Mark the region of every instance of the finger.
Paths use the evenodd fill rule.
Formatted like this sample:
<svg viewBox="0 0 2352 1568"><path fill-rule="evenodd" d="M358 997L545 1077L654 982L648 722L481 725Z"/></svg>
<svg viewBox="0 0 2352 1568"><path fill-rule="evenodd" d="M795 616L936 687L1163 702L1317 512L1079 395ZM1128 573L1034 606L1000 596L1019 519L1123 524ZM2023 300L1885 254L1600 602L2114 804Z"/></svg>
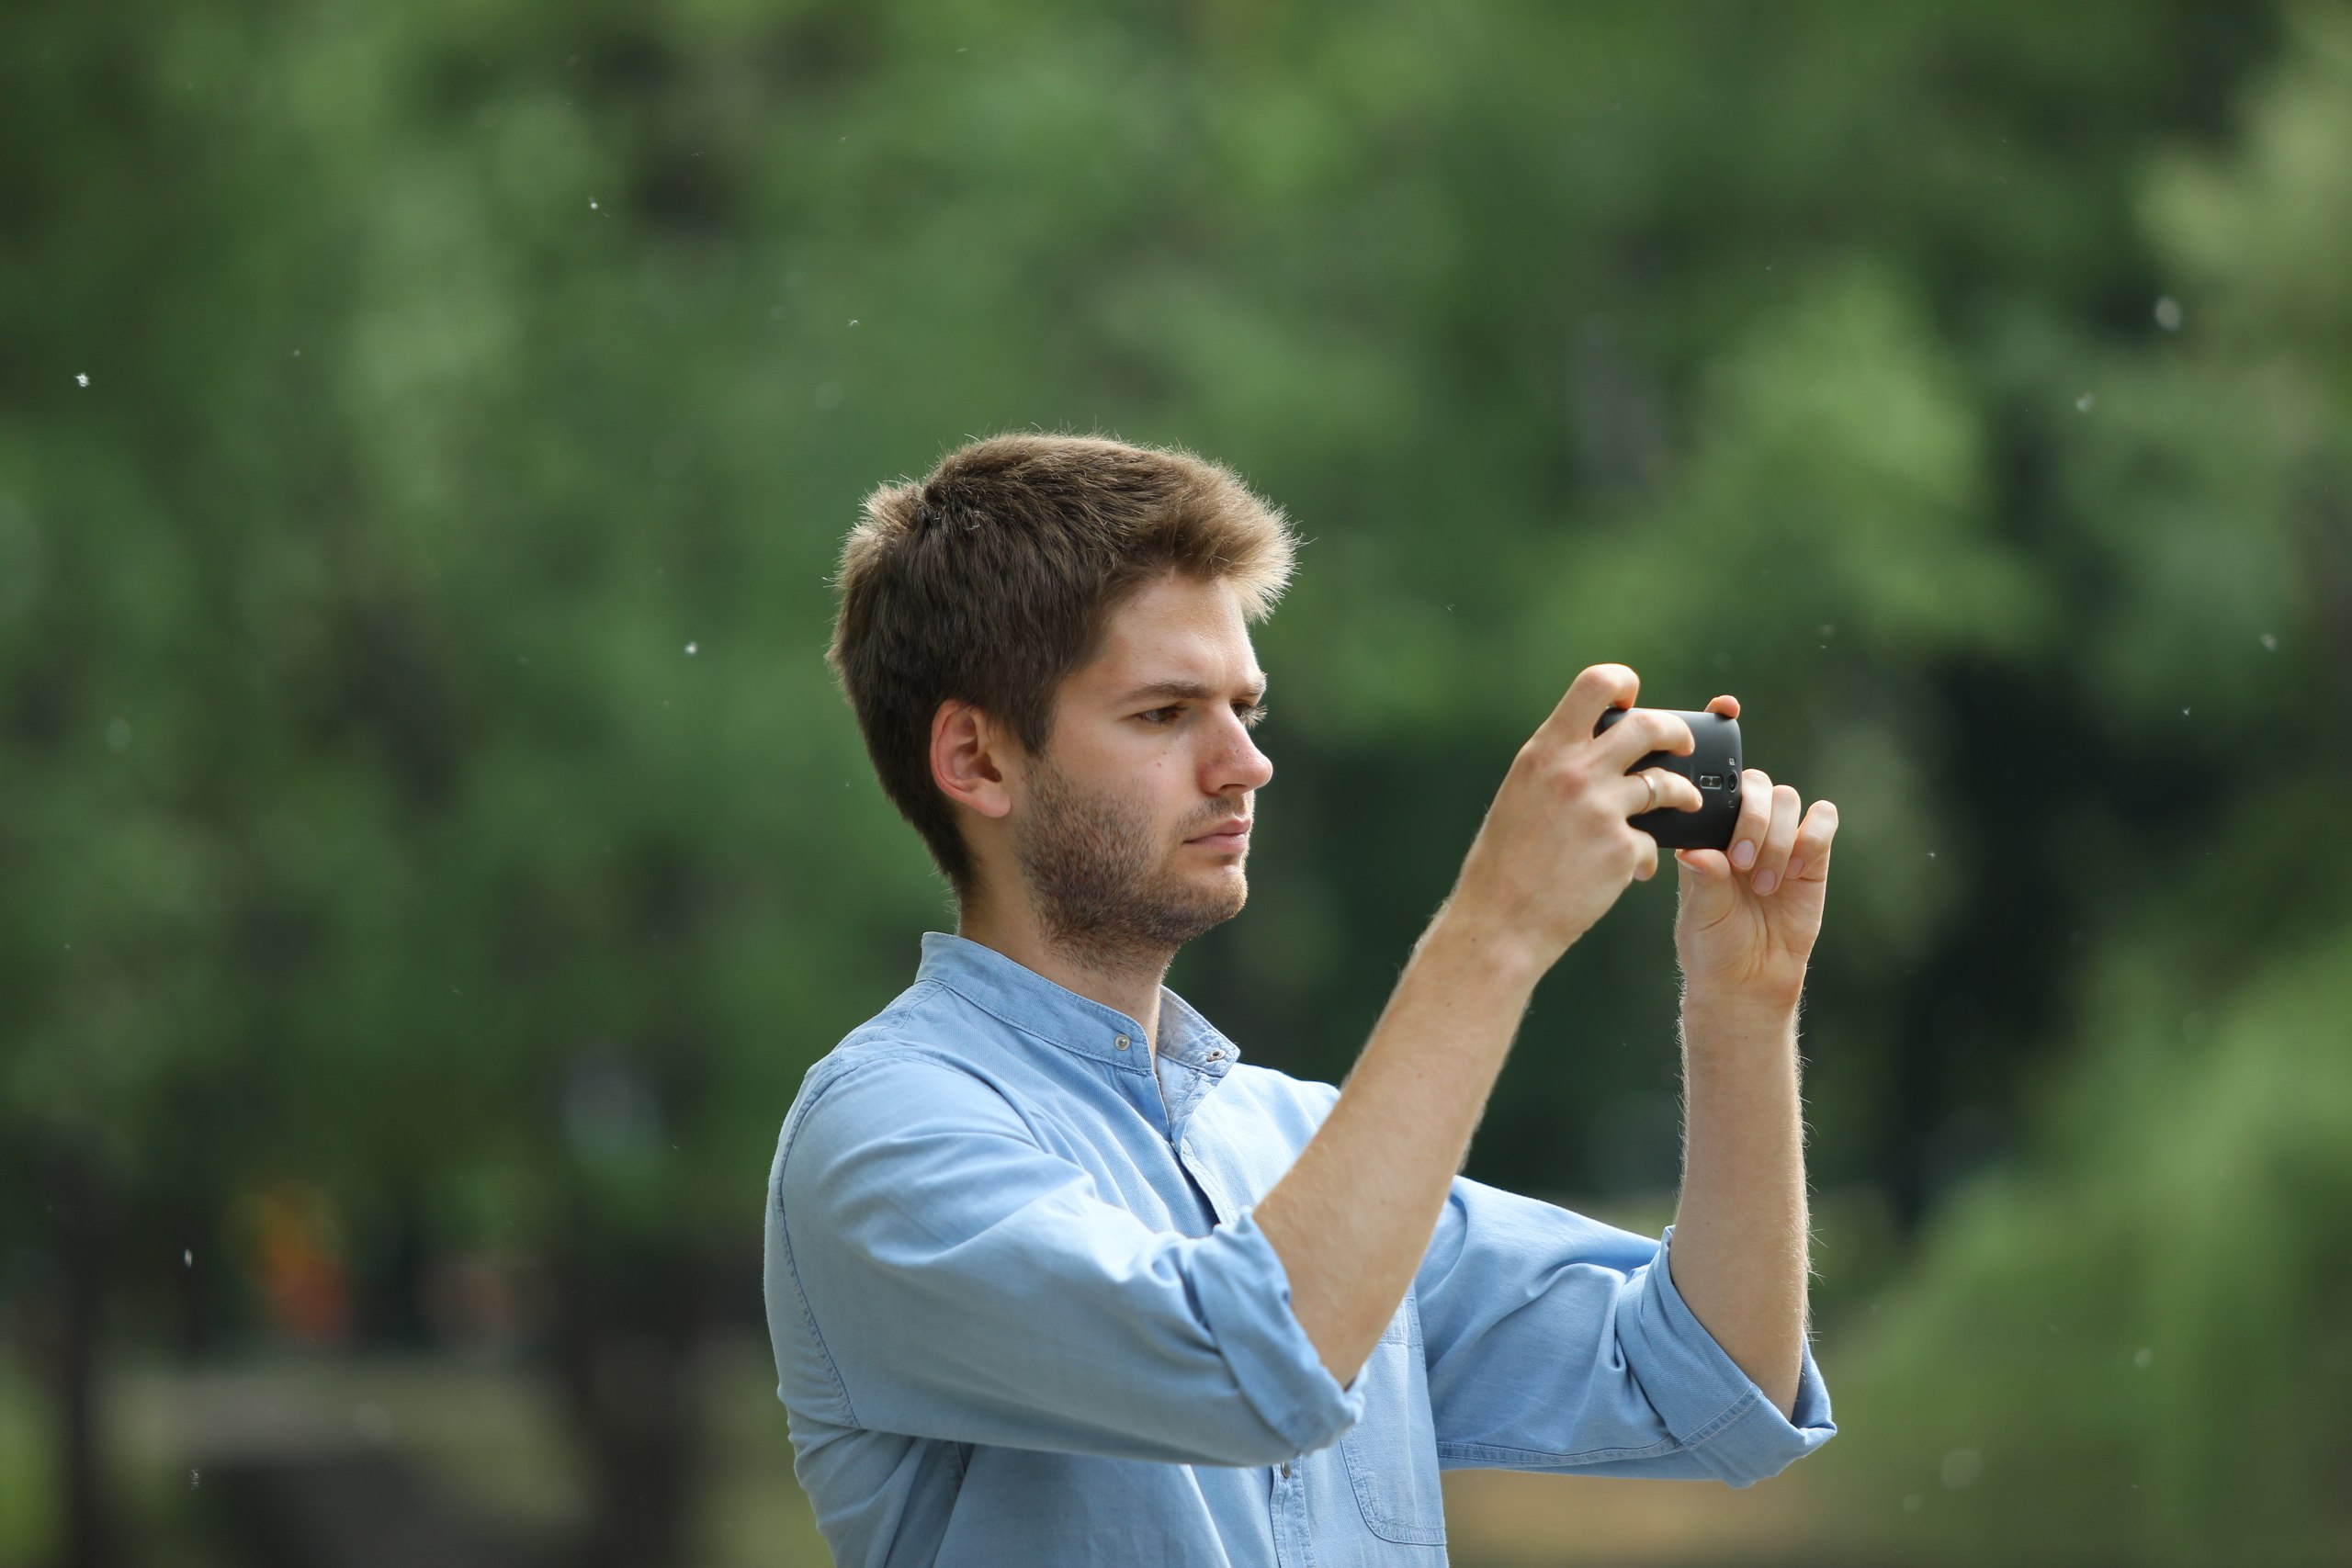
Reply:
<svg viewBox="0 0 2352 1568"><path fill-rule="evenodd" d="M1643 757L1660 750L1686 756L1695 750L1695 740L1688 722L1663 709L1635 709L1592 742L1597 764L1621 773L1630 770Z"/></svg>
<svg viewBox="0 0 2352 1568"><path fill-rule="evenodd" d="M1630 667L1613 662L1589 666L1579 673L1537 733L1552 742L1563 745L1589 739L1603 711L1610 706L1632 707L1638 694L1638 676Z"/></svg>
<svg viewBox="0 0 2352 1568"><path fill-rule="evenodd" d="M1690 779L1664 767L1654 767L1626 775L1626 816L1640 815L1650 809L1651 790L1646 781L1656 779L1656 801L1657 809L1695 810L1704 807L1704 796Z"/></svg>
<svg viewBox="0 0 2352 1568"><path fill-rule="evenodd" d="M1679 849L1676 853L1679 865L1692 876L1696 885L1707 887L1727 886L1733 874L1729 863L1722 851L1711 849Z"/></svg>
<svg viewBox="0 0 2352 1568"><path fill-rule="evenodd" d="M1830 801L1818 799L1806 813L1783 878L1792 882L1802 875L1815 881L1826 878L1832 844L1838 823L1837 809Z"/></svg>
<svg viewBox="0 0 2352 1568"><path fill-rule="evenodd" d="M1740 783L1740 807L1728 852L1730 864L1743 873L1754 864L1770 823L1772 783L1761 769L1744 769Z"/></svg>
<svg viewBox="0 0 2352 1568"><path fill-rule="evenodd" d="M1725 694L1717 696L1710 701L1705 711L1719 714L1728 717L1736 718L1740 711L1740 704L1736 696Z"/></svg>
<svg viewBox="0 0 2352 1568"><path fill-rule="evenodd" d="M1654 838L1646 834L1636 834L1642 840L1637 849L1636 880L1646 882L1655 876L1658 862L1658 847Z"/></svg>
<svg viewBox="0 0 2352 1568"><path fill-rule="evenodd" d="M1771 822L1758 852L1750 885L1758 897L1769 895L1781 881L1799 832L1802 805L1798 793L1792 785L1779 784L1772 789Z"/></svg>

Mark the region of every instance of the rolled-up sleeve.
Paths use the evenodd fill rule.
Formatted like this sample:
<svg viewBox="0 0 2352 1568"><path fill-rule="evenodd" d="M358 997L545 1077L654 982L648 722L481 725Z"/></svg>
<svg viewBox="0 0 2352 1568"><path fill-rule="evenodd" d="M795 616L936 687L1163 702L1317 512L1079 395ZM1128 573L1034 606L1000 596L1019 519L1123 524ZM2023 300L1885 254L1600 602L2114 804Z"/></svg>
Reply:
<svg viewBox="0 0 2352 1568"><path fill-rule="evenodd" d="M1429 1382L1441 1462L1447 1466L1715 1479L1741 1487L1770 1476L1835 1435L1827 1392L1808 1346L1792 1418L1785 1417L1700 1323L1673 1285L1668 1260L1672 1226L1657 1241L1590 1220L1563 1208L1457 1178L1415 1286L1427 1344Z"/></svg>
<svg viewBox="0 0 2352 1568"><path fill-rule="evenodd" d="M845 1425L938 1439L1159 1461L1244 1466L1270 1463L1332 1442L1362 1416L1363 1400L1330 1376L1295 1317L1282 1261L1247 1211L1202 1237L1156 1230L1102 1198L1086 1169L1047 1150L1005 1098L980 1079L933 1056L868 1056L814 1087L784 1132L771 1183L766 1289L787 1400Z"/></svg>

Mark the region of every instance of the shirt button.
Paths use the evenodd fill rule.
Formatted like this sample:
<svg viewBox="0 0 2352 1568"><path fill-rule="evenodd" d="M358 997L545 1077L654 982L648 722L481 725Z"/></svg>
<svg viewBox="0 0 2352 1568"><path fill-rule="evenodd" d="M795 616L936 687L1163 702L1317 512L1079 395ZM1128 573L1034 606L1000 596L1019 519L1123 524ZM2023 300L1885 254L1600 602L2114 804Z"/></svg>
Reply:
<svg viewBox="0 0 2352 1568"><path fill-rule="evenodd" d="M1127 1035L1122 1034L1116 1037L1114 1041L1115 1047L1119 1050L1124 1051L1128 1050L1132 1044L1130 1039Z"/></svg>
<svg viewBox="0 0 2352 1568"><path fill-rule="evenodd" d="M1212 1050L1206 1054L1206 1059L1210 1061L1216 1061L1222 1059L1224 1053L1220 1050Z"/></svg>

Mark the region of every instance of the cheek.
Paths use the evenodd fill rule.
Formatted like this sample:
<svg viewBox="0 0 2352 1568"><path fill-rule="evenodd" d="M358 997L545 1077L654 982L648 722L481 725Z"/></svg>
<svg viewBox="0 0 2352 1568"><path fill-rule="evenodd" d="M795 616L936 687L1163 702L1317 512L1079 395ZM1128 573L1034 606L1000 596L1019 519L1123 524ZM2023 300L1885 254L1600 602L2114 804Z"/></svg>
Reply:
<svg viewBox="0 0 2352 1568"><path fill-rule="evenodd" d="M1137 808L1148 811L1162 834L1171 834L1200 814L1200 803L1193 784L1193 773L1182 758L1155 758L1141 774Z"/></svg>

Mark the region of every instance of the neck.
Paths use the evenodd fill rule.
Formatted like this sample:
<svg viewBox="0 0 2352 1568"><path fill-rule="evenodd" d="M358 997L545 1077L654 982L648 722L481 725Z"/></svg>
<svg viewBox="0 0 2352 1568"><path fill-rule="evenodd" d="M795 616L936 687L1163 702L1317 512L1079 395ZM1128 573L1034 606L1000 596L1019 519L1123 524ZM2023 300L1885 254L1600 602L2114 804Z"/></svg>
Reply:
<svg viewBox="0 0 2352 1568"><path fill-rule="evenodd" d="M1161 987L1173 953L1119 955L1077 951L1048 940L1031 919L1003 919L986 908L971 907L960 909L956 934L996 951L1069 990L1133 1018L1143 1028L1146 1046L1155 1052Z"/></svg>

